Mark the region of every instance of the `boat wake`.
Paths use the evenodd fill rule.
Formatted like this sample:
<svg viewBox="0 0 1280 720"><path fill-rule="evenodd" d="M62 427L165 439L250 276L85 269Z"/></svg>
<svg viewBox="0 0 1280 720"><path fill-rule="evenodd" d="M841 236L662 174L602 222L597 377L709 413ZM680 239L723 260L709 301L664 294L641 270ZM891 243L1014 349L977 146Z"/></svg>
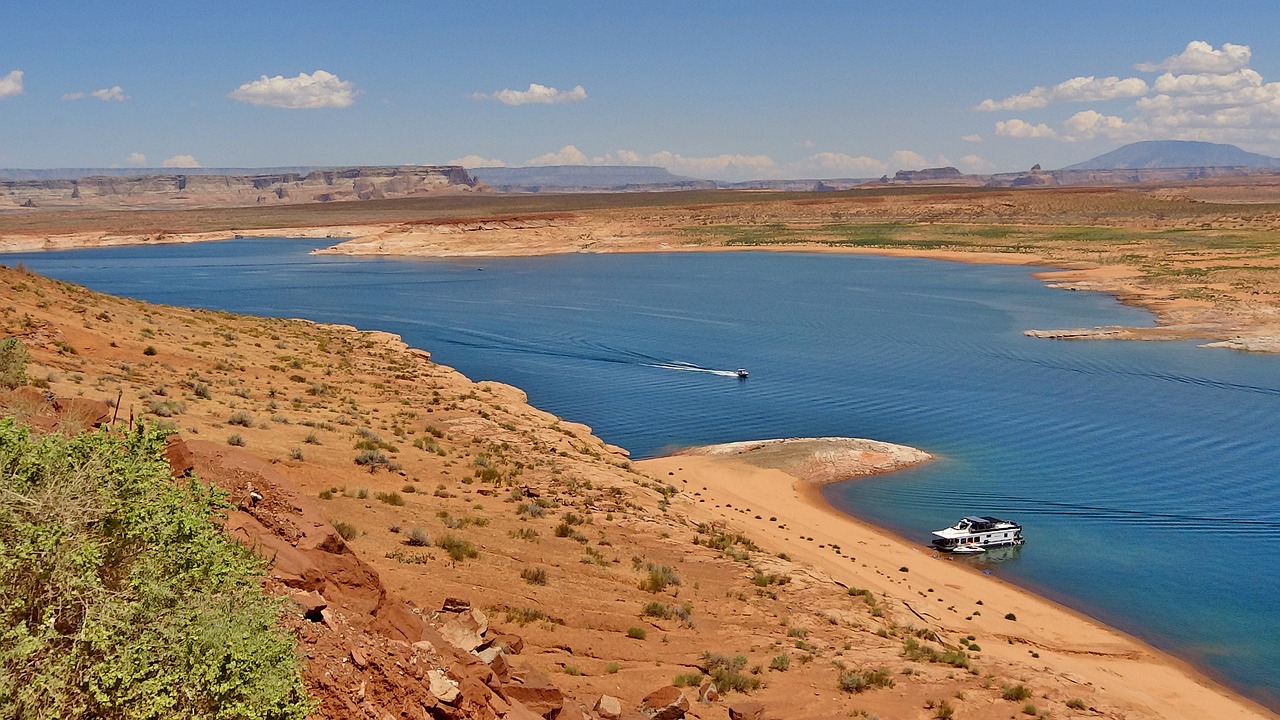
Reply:
<svg viewBox="0 0 1280 720"><path fill-rule="evenodd" d="M675 362L642 363L640 364L650 367L661 369L685 372L694 372L710 374L725 377L739 377L737 370L725 370L702 367L691 363L680 362Z"/></svg>

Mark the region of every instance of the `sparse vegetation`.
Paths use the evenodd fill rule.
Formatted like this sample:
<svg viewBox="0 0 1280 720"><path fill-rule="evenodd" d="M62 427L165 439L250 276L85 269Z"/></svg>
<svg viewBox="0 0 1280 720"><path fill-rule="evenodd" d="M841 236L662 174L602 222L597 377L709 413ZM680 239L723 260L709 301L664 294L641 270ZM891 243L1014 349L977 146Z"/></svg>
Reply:
<svg viewBox="0 0 1280 720"><path fill-rule="evenodd" d="M1013 701L1024 701L1029 699L1032 695L1029 689L1021 684L1010 686L1002 686L1001 696L1004 700Z"/></svg>
<svg viewBox="0 0 1280 720"><path fill-rule="evenodd" d="M837 681L838 687L845 692L858 693L881 687L893 687L895 683L888 668L882 666L875 669L845 669L840 671Z"/></svg>
<svg viewBox="0 0 1280 720"><path fill-rule="evenodd" d="M0 340L0 388L11 389L27 384L26 364L30 361L30 356L24 345L19 339L10 337Z"/></svg>
<svg viewBox="0 0 1280 720"><path fill-rule="evenodd" d="M280 604L262 593L260 579L264 563L222 532L215 518L227 506L224 493L193 480L175 484L162 455L164 433L154 428L33 439L11 419L0 420L0 622L5 639L0 644L0 717L130 717L273 718L302 720L313 708L302 686L291 636L277 629Z"/></svg>
<svg viewBox="0 0 1280 720"><path fill-rule="evenodd" d="M445 534L438 537L435 544L447 553L455 562L459 562L469 559L473 559L479 556L479 552L471 542L457 537L451 534Z"/></svg>
<svg viewBox="0 0 1280 720"><path fill-rule="evenodd" d="M761 685L761 679L741 672L747 667L748 659L743 655L735 655L731 657L716 653L704 652L701 658L707 673L721 692L735 691L744 693L758 689Z"/></svg>
<svg viewBox="0 0 1280 720"><path fill-rule="evenodd" d="M543 568L539 567L537 568L526 568L521 571L520 576L524 581L532 585L546 585L548 582L548 576L547 571Z"/></svg>
<svg viewBox="0 0 1280 720"><path fill-rule="evenodd" d="M631 639L644 640L647 638L647 631L641 627L630 627L626 632L626 636Z"/></svg>

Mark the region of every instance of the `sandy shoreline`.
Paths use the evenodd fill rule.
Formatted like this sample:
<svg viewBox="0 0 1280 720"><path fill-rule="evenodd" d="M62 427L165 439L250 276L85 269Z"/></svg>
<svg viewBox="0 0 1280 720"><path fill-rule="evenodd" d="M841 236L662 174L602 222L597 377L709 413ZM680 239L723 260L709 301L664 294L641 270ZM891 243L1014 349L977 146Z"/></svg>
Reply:
<svg viewBox="0 0 1280 720"><path fill-rule="evenodd" d="M704 516L750 534L770 552L782 553L821 572L834 584L868 589L884 599L885 612L897 623L928 626L950 645L971 634L981 639L983 665L1038 666L1040 671L1103 697L1139 717L1201 717L1224 718L1278 717L1265 708L1217 683L1189 664L1069 608L995 578L842 513L830 505L820 492L831 476L808 477L785 473L768 453L754 457L743 446L761 447L759 442L690 450L680 454L637 462L646 472L679 480L695 498L686 509L692 517ZM865 467L860 476L888 472L926 460L927 454L923 457L902 455L894 462ZM802 454L814 441L791 440L793 455ZM803 460L794 456L785 464L793 469L807 466ZM867 446L851 446L855 455Z"/></svg>
<svg viewBox="0 0 1280 720"><path fill-rule="evenodd" d="M0 254L71 249L216 241L244 237L301 238L332 238L336 244L313 252L323 254L451 258L524 257L566 254L637 254L663 252L791 252L911 257L964 263L1039 266L1046 269L1033 273L1036 278L1057 289L1109 293L1125 304L1151 311L1158 321L1155 327L1061 328L1024 328L1030 336L1059 340L1209 340L1204 346L1254 352L1280 353L1280 318L1271 306L1243 303L1226 313L1207 302L1174 297L1167 288L1155 287L1144 281L1139 269L1128 264L1056 262L1030 251L966 251L949 249L836 246L820 242L725 245L709 244L673 236L670 228L639 228L623 224L553 221L489 223L441 223L424 227L391 223L332 225L191 233L115 233L95 231L46 235L0 234Z"/></svg>

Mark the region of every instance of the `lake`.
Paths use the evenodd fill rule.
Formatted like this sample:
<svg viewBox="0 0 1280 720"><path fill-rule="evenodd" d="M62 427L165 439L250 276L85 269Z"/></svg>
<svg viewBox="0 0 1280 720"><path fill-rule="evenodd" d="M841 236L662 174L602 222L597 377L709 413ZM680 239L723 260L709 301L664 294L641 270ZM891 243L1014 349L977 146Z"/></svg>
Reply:
<svg viewBox="0 0 1280 720"><path fill-rule="evenodd" d="M7 255L0 260L99 290L153 302L349 324L390 331L472 378L504 381L527 391L531 404L592 427L599 436L644 458L678 446L775 437L853 435L915 446L940 456L938 461L900 473L828 487L827 498L847 512L919 542L967 513L1003 515L1023 523L1028 542L1015 557L987 569L1147 640L1194 663L1275 710L1280 704L1280 566L1273 553L1280 535L1280 358L1198 348L1192 343L1052 341L1024 337L1021 330L1118 324L1151 325L1152 316L1100 294L1047 289L1023 267L969 265L917 259L765 252L563 256L507 259L425 260L309 256L308 251L332 241L243 239L225 242ZM732 377L737 367L750 369L749 381Z"/></svg>

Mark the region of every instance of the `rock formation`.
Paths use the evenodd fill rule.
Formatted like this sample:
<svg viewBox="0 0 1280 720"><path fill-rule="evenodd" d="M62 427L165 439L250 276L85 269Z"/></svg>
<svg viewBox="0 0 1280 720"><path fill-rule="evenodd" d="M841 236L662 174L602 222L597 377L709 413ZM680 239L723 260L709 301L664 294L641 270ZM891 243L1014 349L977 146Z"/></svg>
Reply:
<svg viewBox="0 0 1280 720"><path fill-rule="evenodd" d="M414 196L446 190L473 190L477 182L460 166L413 166L409 167L357 167L317 170L304 174L291 172L260 174L186 174L182 173L124 176L101 175L72 179L53 179L0 181L0 207L90 207L176 205L186 207L195 206L247 205L382 199Z"/></svg>

